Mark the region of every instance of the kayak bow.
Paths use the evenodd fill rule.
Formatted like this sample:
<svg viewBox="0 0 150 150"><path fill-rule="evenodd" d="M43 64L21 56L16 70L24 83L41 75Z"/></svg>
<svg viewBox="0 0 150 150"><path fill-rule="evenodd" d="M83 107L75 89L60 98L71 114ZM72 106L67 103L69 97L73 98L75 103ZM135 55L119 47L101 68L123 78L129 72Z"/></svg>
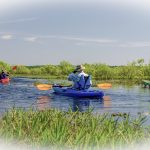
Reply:
<svg viewBox="0 0 150 150"><path fill-rule="evenodd" d="M5 84L9 83L10 79L8 78L4 78L6 79L0 79L0 83Z"/></svg>

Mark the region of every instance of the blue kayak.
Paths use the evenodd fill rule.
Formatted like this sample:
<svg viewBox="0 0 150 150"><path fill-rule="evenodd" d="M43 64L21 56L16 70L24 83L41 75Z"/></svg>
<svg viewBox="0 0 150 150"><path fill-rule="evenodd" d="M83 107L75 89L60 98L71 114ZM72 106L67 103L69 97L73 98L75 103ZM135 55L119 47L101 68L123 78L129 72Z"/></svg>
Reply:
<svg viewBox="0 0 150 150"><path fill-rule="evenodd" d="M54 93L66 96L74 97L78 97L83 98L81 97L96 98L102 98L104 96L104 92L99 90L79 90L68 87L60 86L53 86Z"/></svg>

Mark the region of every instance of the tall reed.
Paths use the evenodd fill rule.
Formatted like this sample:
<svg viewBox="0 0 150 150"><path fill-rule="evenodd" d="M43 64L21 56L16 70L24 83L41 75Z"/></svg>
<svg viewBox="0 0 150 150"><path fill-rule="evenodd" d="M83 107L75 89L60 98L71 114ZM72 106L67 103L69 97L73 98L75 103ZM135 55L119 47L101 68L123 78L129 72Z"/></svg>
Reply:
<svg viewBox="0 0 150 150"><path fill-rule="evenodd" d="M92 111L82 112L78 112L80 111L73 112L70 110L66 112L53 109L41 111L34 111L30 110L28 111L13 109L5 114L0 121L0 135L5 139L16 139L19 141L29 144L39 146L49 146L70 148L74 148L76 147L84 149L95 147L105 148L106 147L113 148L117 147L121 147L125 145L133 145L139 141L143 141L145 142L149 140L149 130L143 126L145 119L141 114L136 118L132 118L129 114L115 115L106 113L101 115L97 114L93 115Z"/></svg>

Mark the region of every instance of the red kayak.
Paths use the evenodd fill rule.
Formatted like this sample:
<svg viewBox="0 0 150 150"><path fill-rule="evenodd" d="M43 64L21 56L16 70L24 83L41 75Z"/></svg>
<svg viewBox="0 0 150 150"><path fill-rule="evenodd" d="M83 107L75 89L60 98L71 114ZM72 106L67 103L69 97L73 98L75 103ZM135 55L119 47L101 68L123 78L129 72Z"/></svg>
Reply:
<svg viewBox="0 0 150 150"><path fill-rule="evenodd" d="M4 78L6 79L0 79L0 83L5 84L9 83L10 79L8 78Z"/></svg>

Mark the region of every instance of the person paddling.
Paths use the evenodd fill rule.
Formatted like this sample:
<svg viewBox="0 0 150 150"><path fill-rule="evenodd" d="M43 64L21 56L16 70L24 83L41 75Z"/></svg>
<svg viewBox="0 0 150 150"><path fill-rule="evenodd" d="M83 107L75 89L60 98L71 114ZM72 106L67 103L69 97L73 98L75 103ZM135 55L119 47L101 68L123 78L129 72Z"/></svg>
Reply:
<svg viewBox="0 0 150 150"><path fill-rule="evenodd" d="M91 76L83 72L85 71L82 71L86 69L85 68L83 65L77 65L74 71L70 74L69 73L68 79L69 81L73 81L73 88L75 89L82 90L89 89L91 86L92 85Z"/></svg>
<svg viewBox="0 0 150 150"><path fill-rule="evenodd" d="M1 74L0 75L0 79L4 79L8 78L9 74L10 73L6 73L6 71L2 70Z"/></svg>

